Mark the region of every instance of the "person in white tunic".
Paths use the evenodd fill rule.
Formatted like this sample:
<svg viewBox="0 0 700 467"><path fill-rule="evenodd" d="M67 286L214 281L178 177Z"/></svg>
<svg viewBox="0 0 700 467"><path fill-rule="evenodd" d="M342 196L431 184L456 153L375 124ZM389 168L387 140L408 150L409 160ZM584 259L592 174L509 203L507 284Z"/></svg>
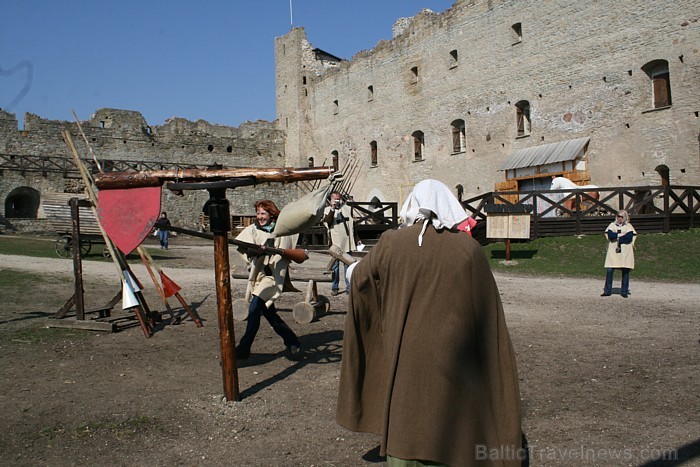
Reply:
<svg viewBox="0 0 700 467"><path fill-rule="evenodd" d="M612 287L614 272L616 268L622 270L621 296L625 298L629 297L629 282L630 272L634 267L635 262L634 253L634 246L637 234L634 228L629 222L629 215L626 210L622 210L617 213L615 221L609 224L605 232L608 243L607 252L604 267L607 269L604 290L601 296L610 296L612 292Z"/></svg>
<svg viewBox="0 0 700 467"><path fill-rule="evenodd" d="M264 316L274 330L283 340L287 350L287 357L293 361L303 358L300 341L295 334L276 312L274 301L285 291L297 291L291 285L288 272L289 260L279 255L266 255L260 250L239 248L239 252L249 264L250 272L245 298L250 302L246 329L236 349L238 359L247 359L250 355L252 346L259 328L261 317ZM281 249L290 249L296 246L298 235L294 235L270 238L280 211L272 200L260 200L255 203L256 221L241 232L235 239L262 246L269 246Z"/></svg>

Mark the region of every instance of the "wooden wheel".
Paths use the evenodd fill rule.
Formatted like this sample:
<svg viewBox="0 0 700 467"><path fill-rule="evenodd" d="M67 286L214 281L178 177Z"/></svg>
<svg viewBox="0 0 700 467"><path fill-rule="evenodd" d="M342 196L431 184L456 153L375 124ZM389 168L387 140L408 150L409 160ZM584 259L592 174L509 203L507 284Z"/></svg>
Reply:
<svg viewBox="0 0 700 467"><path fill-rule="evenodd" d="M80 252L81 256L85 256L88 255L91 250L91 247L92 243L90 239L86 238L81 238L80 241Z"/></svg>
<svg viewBox="0 0 700 467"><path fill-rule="evenodd" d="M71 256L71 249L72 237L65 235L60 237L56 241L55 246L55 250L57 255L62 258L67 258Z"/></svg>

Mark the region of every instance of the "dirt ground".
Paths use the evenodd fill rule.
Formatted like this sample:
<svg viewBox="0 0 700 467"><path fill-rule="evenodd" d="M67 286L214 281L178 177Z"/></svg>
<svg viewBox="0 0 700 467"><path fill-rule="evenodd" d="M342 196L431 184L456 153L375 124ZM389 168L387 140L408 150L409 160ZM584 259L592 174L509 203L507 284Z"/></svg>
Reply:
<svg viewBox="0 0 700 467"><path fill-rule="evenodd" d="M19 270L38 274L31 286L6 293L0 308L0 435L0 465L304 465L361 465L379 463L377 436L349 432L335 424L334 418L347 296L330 297L329 276L322 274L328 258L319 254L293 271L297 287L305 291L309 277L319 279L319 292L331 298L331 311L310 324L298 324L291 317L291 307L305 298L303 293L286 293L279 302L280 314L300 337L308 357L299 363L286 360L282 343L264 320L250 358L237 369L243 401L225 402L221 369L212 245L205 240L174 239L170 251L150 250L160 267L182 287L181 294L205 320L201 329L188 319L175 326L167 313L153 336L147 339L137 325L116 333L44 328L53 320L48 319L72 294L72 262L65 259L38 259L0 254L0 270ZM603 267L600 279L542 278L496 275L517 357L521 388L523 426L531 448L531 466L598 465L648 465L661 456L688 461L683 465L700 465L700 399L699 284L670 284L636 281L633 272L630 298L601 297ZM83 264L87 308L106 303L120 287L113 264L85 260ZM133 261L136 274L147 286L145 294L151 309L164 310L139 262ZM243 280L233 280L234 294L242 294ZM241 262L232 254L236 272L241 272ZM243 324L236 322L236 336L242 334ZM178 303L171 301L179 315L184 312Z"/></svg>

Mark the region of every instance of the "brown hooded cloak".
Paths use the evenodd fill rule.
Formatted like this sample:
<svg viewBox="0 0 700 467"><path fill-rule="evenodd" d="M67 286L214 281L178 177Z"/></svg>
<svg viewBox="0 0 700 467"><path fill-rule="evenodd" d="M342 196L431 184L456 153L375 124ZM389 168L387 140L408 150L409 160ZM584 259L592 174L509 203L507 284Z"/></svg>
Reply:
<svg viewBox="0 0 700 467"><path fill-rule="evenodd" d="M417 240L423 225L419 223L409 227L384 233L378 243L355 268L352 275L348 314L346 319L336 422L350 430L375 433L381 436L381 453L404 459L413 459L465 466L486 463L493 465L520 465L521 448L520 401L515 359L497 287L481 246L466 233L446 230L436 231L432 225L427 227L420 247Z"/></svg>

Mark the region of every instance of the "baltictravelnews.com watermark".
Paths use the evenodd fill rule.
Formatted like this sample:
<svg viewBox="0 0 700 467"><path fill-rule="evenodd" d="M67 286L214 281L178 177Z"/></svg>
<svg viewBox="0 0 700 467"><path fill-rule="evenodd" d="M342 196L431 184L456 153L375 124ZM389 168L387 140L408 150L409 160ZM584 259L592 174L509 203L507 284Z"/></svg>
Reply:
<svg viewBox="0 0 700 467"><path fill-rule="evenodd" d="M678 460L678 450L670 448L598 448L582 446L572 447L549 447L530 444L526 447L503 446L496 448L477 444L475 448L475 460L487 460L491 461L504 460L523 460L527 458L536 461L557 461L600 462L631 461Z"/></svg>

